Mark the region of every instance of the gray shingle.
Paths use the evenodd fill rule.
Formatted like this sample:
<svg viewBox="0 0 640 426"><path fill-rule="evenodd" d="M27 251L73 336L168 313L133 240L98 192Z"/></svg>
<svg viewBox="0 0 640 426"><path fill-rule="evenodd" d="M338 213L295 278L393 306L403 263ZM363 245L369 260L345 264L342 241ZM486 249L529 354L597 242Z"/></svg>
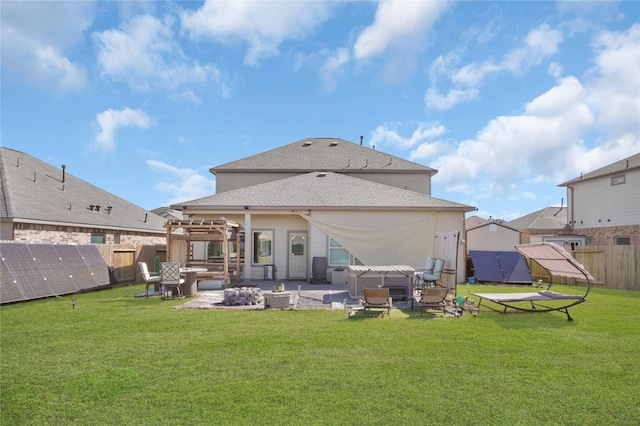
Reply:
<svg viewBox="0 0 640 426"><path fill-rule="evenodd" d="M166 232L163 226L165 219L73 176L67 172L63 175L62 169L52 166L25 153L7 148L0 148L0 175L1 179L0 210L2 217L19 220L36 221L87 227L123 229L150 232ZM100 210L90 210L90 205L100 205Z"/></svg>
<svg viewBox="0 0 640 426"><path fill-rule="evenodd" d="M189 207L213 207L234 209L249 206L253 208L350 208L381 209L416 209L473 211L473 207L436 198L415 192L401 189L331 172L311 172L297 176L230 191L172 206L172 208Z"/></svg>
<svg viewBox="0 0 640 426"><path fill-rule="evenodd" d="M210 171L214 174L219 171L230 172L256 171L265 172L270 171L279 172L286 171L311 172L316 170L353 173L362 172L413 172L411 173L422 172L428 175L435 175L437 170L357 144L337 138L308 138L281 147L235 161L211 168Z"/></svg>
<svg viewBox="0 0 640 426"><path fill-rule="evenodd" d="M567 224L567 207L548 207L513 220L506 223L517 230L533 229L540 230L557 230L564 229Z"/></svg>
<svg viewBox="0 0 640 426"><path fill-rule="evenodd" d="M632 170L640 168L640 153L634 155L585 174L579 177L560 184L557 186L566 186L571 184L588 180L600 177L624 172L628 170Z"/></svg>

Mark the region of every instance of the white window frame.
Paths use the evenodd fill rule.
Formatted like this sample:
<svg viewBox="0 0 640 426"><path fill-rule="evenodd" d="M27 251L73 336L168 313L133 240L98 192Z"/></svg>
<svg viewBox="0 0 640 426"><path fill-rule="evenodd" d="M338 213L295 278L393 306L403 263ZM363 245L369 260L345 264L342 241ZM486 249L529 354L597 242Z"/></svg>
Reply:
<svg viewBox="0 0 640 426"><path fill-rule="evenodd" d="M620 185L625 183L626 182L625 175L620 175L616 176L612 176L611 179L611 186Z"/></svg>
<svg viewBox="0 0 640 426"><path fill-rule="evenodd" d="M252 261L252 265L268 265L274 263L274 249L275 231L272 229L253 229L251 236L252 236L253 250L251 261ZM261 249L260 236L256 234L264 234L270 234L270 239L263 238L265 241L268 240L270 241L269 254L264 256L257 251Z"/></svg>

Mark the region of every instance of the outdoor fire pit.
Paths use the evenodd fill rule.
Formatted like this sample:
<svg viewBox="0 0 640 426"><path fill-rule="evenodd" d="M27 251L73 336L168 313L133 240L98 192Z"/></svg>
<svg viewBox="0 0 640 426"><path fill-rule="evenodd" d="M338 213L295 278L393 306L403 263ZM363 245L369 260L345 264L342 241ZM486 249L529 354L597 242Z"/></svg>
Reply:
<svg viewBox="0 0 640 426"><path fill-rule="evenodd" d="M227 306L246 305L255 305L262 302L263 296L261 289L259 288L241 287L243 288L228 288L224 290L224 299L223 303Z"/></svg>

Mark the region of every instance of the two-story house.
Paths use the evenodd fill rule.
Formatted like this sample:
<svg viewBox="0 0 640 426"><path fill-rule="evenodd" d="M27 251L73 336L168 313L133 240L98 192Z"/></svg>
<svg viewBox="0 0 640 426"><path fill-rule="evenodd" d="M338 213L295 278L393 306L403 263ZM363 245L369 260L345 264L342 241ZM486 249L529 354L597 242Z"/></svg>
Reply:
<svg viewBox="0 0 640 426"><path fill-rule="evenodd" d="M573 235L584 236L587 245L640 245L640 153L639 153L558 185L567 188L568 211L567 220Z"/></svg>
<svg viewBox="0 0 640 426"><path fill-rule="evenodd" d="M329 269L360 263L367 265L396 265L423 266L426 258L438 254L449 258L446 266L458 282L464 279L464 250L459 248L464 230L464 214L475 209L470 206L431 197L431 177L438 171L422 165L357 144L339 138L308 138L272 150L215 167L210 170L216 177L216 194L211 196L170 206L181 210L185 219L217 219L221 217L240 223L244 230L244 241L238 253L243 259L243 277L247 279L263 277L264 265L274 265L277 279L307 279L311 277L313 258L326 258ZM209 247L205 252L216 255Z"/></svg>

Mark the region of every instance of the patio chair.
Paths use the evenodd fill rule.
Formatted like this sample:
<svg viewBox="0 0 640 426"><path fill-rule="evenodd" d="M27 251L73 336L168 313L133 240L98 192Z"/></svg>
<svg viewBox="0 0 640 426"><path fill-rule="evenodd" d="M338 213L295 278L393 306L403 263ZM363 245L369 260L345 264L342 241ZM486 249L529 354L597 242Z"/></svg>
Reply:
<svg viewBox="0 0 640 426"><path fill-rule="evenodd" d="M423 281L418 277L424 273L433 273L436 258L432 257L427 257L424 268L419 268L414 271L414 295L421 287L420 285Z"/></svg>
<svg viewBox="0 0 640 426"><path fill-rule="evenodd" d="M169 262L161 262L161 268L162 280L160 283L162 286L162 299L173 299L177 298L180 299L184 297L182 293L181 285L186 281L180 278L180 267L179 263Z"/></svg>
<svg viewBox="0 0 640 426"><path fill-rule="evenodd" d="M425 309L442 309L444 315L446 312L446 299L449 293L448 288L424 288L421 293L420 296L412 298L412 303L411 308L413 311L414 304L420 307L422 316Z"/></svg>
<svg viewBox="0 0 640 426"><path fill-rule="evenodd" d="M366 313L367 309L387 309L387 315L390 315L390 310L392 306L392 300L390 296L388 288L379 288L375 289L369 288L364 288L363 291L364 298L363 301L364 312Z"/></svg>
<svg viewBox="0 0 640 426"><path fill-rule="evenodd" d="M139 262L139 266L142 277L146 284L145 289L146 297L149 298L149 288L152 284L154 287L154 291L159 293L160 288L160 284L159 284L162 279L162 275L152 275L149 271L146 262Z"/></svg>
<svg viewBox="0 0 640 426"><path fill-rule="evenodd" d="M435 257L433 271L419 272L416 276L417 287L422 288L433 287L437 287L437 283L440 279L445 262L444 259L436 258Z"/></svg>

